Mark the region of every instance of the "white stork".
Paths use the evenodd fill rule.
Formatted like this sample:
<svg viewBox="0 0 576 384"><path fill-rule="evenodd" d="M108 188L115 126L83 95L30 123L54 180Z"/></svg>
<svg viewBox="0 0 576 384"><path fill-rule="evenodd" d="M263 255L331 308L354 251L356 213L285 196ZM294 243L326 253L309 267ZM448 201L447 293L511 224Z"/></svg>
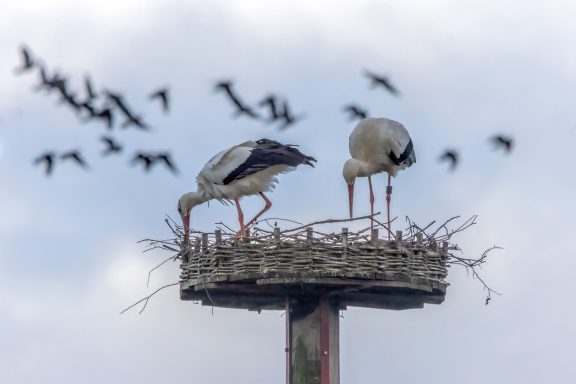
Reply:
<svg viewBox="0 0 576 384"><path fill-rule="evenodd" d="M245 228L253 223L273 205L263 192L272 190L277 182L276 175L294 170L298 165L305 164L313 166L314 158L303 154L293 145L287 145L268 139L261 139L257 141L248 141L220 152L209 160L197 176L197 191L185 193L178 202L178 210L183 220L184 233L188 233L189 229L190 215L192 208L209 200L215 199L224 202L233 199L237 208L241 235L245 234ZM258 194L265 200L265 206L259 213L246 224L244 224L244 216L238 200L243 196L253 195Z"/></svg>
<svg viewBox="0 0 576 384"><path fill-rule="evenodd" d="M368 177L370 195L371 215L374 215L374 197L371 179L371 175L383 172L388 173L388 184L386 192L388 227L388 236L390 240L390 203L392 190L391 179L399 171L410 167L416 160L413 144L408 132L402 124L386 118L365 118L359 122L351 134L349 140L349 147L352 158L346 161L343 168L343 176L348 185L350 218L353 218L353 202L354 184L357 177Z"/></svg>

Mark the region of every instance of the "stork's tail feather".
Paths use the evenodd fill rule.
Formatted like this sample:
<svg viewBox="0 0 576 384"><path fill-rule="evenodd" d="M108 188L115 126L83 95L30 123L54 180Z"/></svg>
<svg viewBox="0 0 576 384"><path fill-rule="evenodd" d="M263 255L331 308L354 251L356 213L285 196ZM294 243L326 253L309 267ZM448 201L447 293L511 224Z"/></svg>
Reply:
<svg viewBox="0 0 576 384"><path fill-rule="evenodd" d="M314 164L311 162L318 162L314 157L306 155L301 152L297 149L292 146L286 146L285 148L286 152L290 154L287 156L290 160L290 165L295 166L302 164L308 165L314 167Z"/></svg>
<svg viewBox="0 0 576 384"><path fill-rule="evenodd" d="M304 154L297 149L297 145L289 144L283 144L277 141L268 139L261 139L256 142L261 150L266 150L268 156L278 157L279 162L293 167L304 164L314 167L313 162L318 162L315 158Z"/></svg>
<svg viewBox="0 0 576 384"><path fill-rule="evenodd" d="M306 156L306 160L302 163L313 167L314 167L314 165L311 161L316 162L318 161L313 157L309 156Z"/></svg>

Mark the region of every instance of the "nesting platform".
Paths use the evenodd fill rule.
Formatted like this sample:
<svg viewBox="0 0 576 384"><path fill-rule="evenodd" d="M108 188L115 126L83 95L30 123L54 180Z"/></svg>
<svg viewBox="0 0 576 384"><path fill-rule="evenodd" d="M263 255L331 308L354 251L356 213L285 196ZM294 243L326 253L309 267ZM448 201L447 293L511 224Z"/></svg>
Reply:
<svg viewBox="0 0 576 384"><path fill-rule="evenodd" d="M349 233L345 227L341 233L329 234L317 232L309 227L296 232L285 233L276 228L270 231L258 231L241 239L224 235L218 230L213 233L198 233L189 240L183 242L180 291L181 299L200 301L203 305L254 310L283 310L292 302L303 302L325 296L341 310L350 306L400 310L421 307L425 304L439 304L443 302L448 284L444 279L447 275L448 243L438 244L417 234L409 238L403 238L401 230L397 232L394 240L390 241L380 238L377 230L361 233Z"/></svg>

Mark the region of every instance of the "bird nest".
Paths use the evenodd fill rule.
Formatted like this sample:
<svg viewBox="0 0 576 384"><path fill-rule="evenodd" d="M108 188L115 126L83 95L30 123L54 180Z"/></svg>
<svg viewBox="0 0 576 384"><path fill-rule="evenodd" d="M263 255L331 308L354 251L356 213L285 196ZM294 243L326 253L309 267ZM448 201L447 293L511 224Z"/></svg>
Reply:
<svg viewBox="0 0 576 384"><path fill-rule="evenodd" d="M423 236L419 234L407 239L398 236L398 240L388 241L378 238L377 230L371 234L353 233L344 228L341 233L323 233L316 231L311 227L292 233L281 232L279 227L268 233L258 229L253 233L240 239L234 235L224 237L220 229L212 233L203 233L194 237L183 253L183 258L181 279L194 285L226 279L238 280L245 275L288 277L302 276L377 279L379 274L383 274L382 278L404 277L416 279L425 283L437 283L442 284L447 274L448 243L444 242L440 246L435 242L424 243Z"/></svg>
<svg viewBox="0 0 576 384"><path fill-rule="evenodd" d="M449 244L450 232L429 234L412 224L405 233L398 231L389 240L379 237L379 229L367 228L358 232L351 232L346 227L337 233L324 233L316 229L320 225L337 221L327 220L287 230L255 228L241 238L232 232L218 229L211 233L192 232L190 238L181 237L181 274L180 278L181 298L185 300L199 300L208 305L254 309L281 309L285 304L286 297L304 297L328 293L339 300L343 308L348 305L399 309L420 307L425 303L439 303L443 301L448 284L445 280L449 265L450 251L456 250L458 246Z"/></svg>
<svg viewBox="0 0 576 384"><path fill-rule="evenodd" d="M221 223L219 228L210 233L194 231L184 235L182 228L168 217L166 221L175 237L167 240L144 239L149 246L145 251L158 250L169 251L171 255L153 268L148 275L169 261L181 260L181 273L179 281L165 285L127 308L122 313L142 303L142 313L152 296L166 287L179 285L181 299L200 302L204 305L255 310L268 309L285 309L292 301L315 300L321 295L327 295L343 309L352 306L392 309L420 308L426 303L440 303L444 300L448 284L445 280L450 265L462 265L472 276L481 282L487 291L486 305L495 291L488 287L477 271L486 261L489 252L497 247L488 248L479 258L465 258L458 253L459 247L450 241L452 236L476 224L476 215L455 226L456 217L450 218L438 226L435 221L421 228L408 218L404 232L389 233L383 224L375 220L376 228L369 227L354 233L343 227L338 233L321 232L317 229L327 224L370 219L366 216L352 220L324 220L283 230L270 224L271 219L261 221L258 225L265 224L270 228L255 227L240 238L233 230ZM378 234L384 228L384 239Z"/></svg>

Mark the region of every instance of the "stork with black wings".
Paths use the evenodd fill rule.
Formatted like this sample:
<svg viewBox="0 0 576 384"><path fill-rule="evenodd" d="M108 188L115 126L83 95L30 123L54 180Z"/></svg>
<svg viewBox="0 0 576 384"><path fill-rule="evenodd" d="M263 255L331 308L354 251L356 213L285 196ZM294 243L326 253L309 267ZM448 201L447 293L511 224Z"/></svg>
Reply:
<svg viewBox="0 0 576 384"><path fill-rule="evenodd" d="M401 124L393 120L385 118L366 118L359 122L349 137L349 147L351 158L346 161L343 168L343 176L348 186L349 198L349 208L350 218L353 218L353 199L355 182L357 177L367 177L369 182L371 215L374 216L374 197L371 176L383 172L388 173L388 184L386 192L388 227L388 236L390 240L390 206L392 190L391 177L395 177L398 172L407 168L416 162L416 158L413 143L407 129Z"/></svg>
<svg viewBox="0 0 576 384"><path fill-rule="evenodd" d="M185 234L189 229L191 211L194 207L209 200L215 199L222 202L234 200L237 209L240 228L240 235L244 233L246 227L251 225L273 205L264 193L272 190L277 182L276 175L294 170L297 166L303 164L313 166L314 158L303 154L293 145L287 145L268 139L262 139L257 141L248 141L220 152L209 160L197 176L197 191L185 193L178 202L178 210L182 218ZM239 202L240 197L259 194L265 202L264 208L245 225L244 221L244 215Z"/></svg>

